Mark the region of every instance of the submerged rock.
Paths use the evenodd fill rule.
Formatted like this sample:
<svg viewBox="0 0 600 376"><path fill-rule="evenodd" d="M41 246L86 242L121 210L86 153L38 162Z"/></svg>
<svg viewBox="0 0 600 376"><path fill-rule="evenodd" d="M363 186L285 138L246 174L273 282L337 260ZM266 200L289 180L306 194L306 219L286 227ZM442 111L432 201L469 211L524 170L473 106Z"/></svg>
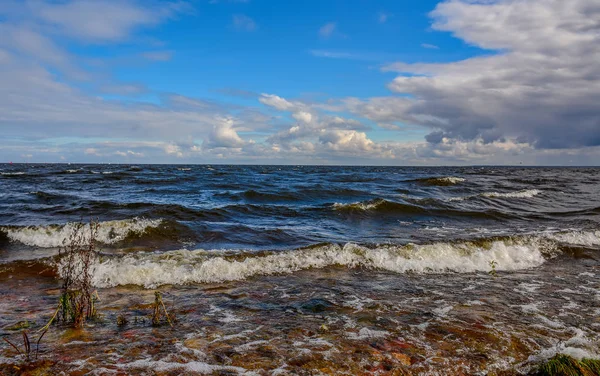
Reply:
<svg viewBox="0 0 600 376"><path fill-rule="evenodd" d="M305 302L300 305L300 310L311 313L321 313L327 311L332 311L335 306L333 303L325 299L315 298L316 299L311 299Z"/></svg>

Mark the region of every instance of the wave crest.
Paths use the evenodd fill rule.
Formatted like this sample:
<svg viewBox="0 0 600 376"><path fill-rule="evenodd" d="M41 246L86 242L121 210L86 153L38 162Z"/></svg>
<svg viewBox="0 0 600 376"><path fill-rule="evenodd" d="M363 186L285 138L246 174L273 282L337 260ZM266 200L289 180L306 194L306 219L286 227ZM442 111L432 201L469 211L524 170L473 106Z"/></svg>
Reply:
<svg viewBox="0 0 600 376"><path fill-rule="evenodd" d="M496 192L486 192L481 194L482 196L490 198L531 198L541 193L541 191L537 189L528 189L530 190L525 190L513 192L504 193Z"/></svg>
<svg viewBox="0 0 600 376"><path fill-rule="evenodd" d="M451 176L445 177L433 177L416 179L415 181L419 182L426 185L439 186L446 186L455 185L463 182L466 180L463 178Z"/></svg>
<svg viewBox="0 0 600 376"><path fill-rule="evenodd" d="M374 200L350 203L334 203L332 207L336 210L349 212L356 211L389 211L411 213L417 213L425 210L416 206L394 202L379 198Z"/></svg>
<svg viewBox="0 0 600 376"><path fill-rule="evenodd" d="M63 225L31 226L20 227L14 226L6 226L0 227L0 231L4 233L9 240L15 242L19 242L26 245L44 248L53 248L62 246L64 240L68 238L72 233L76 223L68 223ZM163 221L162 219L155 219L133 218L132 219L118 220L100 222L96 241L106 244L113 244L124 240L129 236L142 234L148 230L158 227Z"/></svg>
<svg viewBox="0 0 600 376"><path fill-rule="evenodd" d="M111 287L119 285L139 285L148 288L169 284L214 283L239 280L261 275L287 274L306 269L339 266L351 268L360 267L402 273L489 272L491 260L495 261L497 271L512 271L536 267L560 253L557 241L588 242L593 236L600 243L600 232L573 232L568 234L557 235L556 241L547 236L526 236L501 239L484 239L476 241L450 242L440 242L428 244L410 244L402 246L381 246L372 248L350 243L344 245L330 244L289 251L254 253L228 251L182 250L159 253L132 254L105 258L94 265L94 284L98 287Z"/></svg>

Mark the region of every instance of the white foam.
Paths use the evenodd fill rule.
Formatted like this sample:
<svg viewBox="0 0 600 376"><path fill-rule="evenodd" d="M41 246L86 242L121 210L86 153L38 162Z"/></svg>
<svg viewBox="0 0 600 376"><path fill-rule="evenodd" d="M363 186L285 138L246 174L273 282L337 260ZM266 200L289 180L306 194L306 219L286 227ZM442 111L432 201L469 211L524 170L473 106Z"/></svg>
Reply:
<svg viewBox="0 0 600 376"><path fill-rule="evenodd" d="M541 193L542 191L535 189L528 190L524 190L520 191L503 193L499 192L485 192L480 194L465 196L455 197L451 197L444 200L449 202L458 201L463 201L469 199L480 197L495 198L518 198L522 199L527 198L531 198Z"/></svg>
<svg viewBox="0 0 600 376"><path fill-rule="evenodd" d="M453 308L452 304L448 306L445 306L433 309L432 311L438 316L445 317Z"/></svg>
<svg viewBox="0 0 600 376"><path fill-rule="evenodd" d="M583 277L585 276L590 277L594 277L595 275L594 273L588 272L581 272L583 273L579 273L577 277Z"/></svg>
<svg viewBox="0 0 600 376"><path fill-rule="evenodd" d="M387 201L379 199L374 201L362 202L356 202L348 204L338 203L334 203L333 206L334 209L339 210L350 209L366 211L370 210L375 209Z"/></svg>
<svg viewBox="0 0 600 376"><path fill-rule="evenodd" d="M26 173L22 172L0 172L0 175L7 176L16 176L23 175Z"/></svg>
<svg viewBox="0 0 600 376"><path fill-rule="evenodd" d="M221 254L203 250L182 250L159 253L132 254L123 256L107 258L94 264L94 284L99 287L109 287L119 285L140 285L149 288L167 284L210 283L245 279L257 275L285 274L311 268L323 268L335 265L345 266L350 268L361 267L385 270L400 273L489 272L492 259L496 262L496 270L511 271L530 268L541 265L545 260L543 253L546 249L547 245L535 238L523 238L519 240L497 240L490 243L484 248L469 242L457 243L446 243L442 242L422 245L410 244L403 246L383 246L375 248L369 248L350 243L343 246L337 245L326 245L314 248L280 252L267 255L248 254L245 259L229 259Z"/></svg>
<svg viewBox="0 0 600 376"><path fill-rule="evenodd" d="M464 178L449 176L447 177L436 178L435 180L438 181L445 183L456 184L466 181L465 180Z"/></svg>
<svg viewBox="0 0 600 376"><path fill-rule="evenodd" d="M537 363L548 359L557 354L565 354L573 357L577 359L587 358L600 359L600 355L597 351L597 341L591 341L581 329L571 327L573 328L568 328L576 334L573 337L566 341L562 341L549 348L542 350L536 354L529 357L528 360L529 363Z"/></svg>
<svg viewBox="0 0 600 376"><path fill-rule="evenodd" d="M202 374L211 374L217 371L229 371L236 372L239 374L255 374L253 373L249 373L245 368L230 366L213 365L203 362L197 361L193 361L185 363L169 362L161 360L154 361L156 360L146 359L148 360L140 360L120 365L118 367L125 369L145 369L157 372L171 372L175 371L182 372L190 372Z"/></svg>
<svg viewBox="0 0 600 376"><path fill-rule="evenodd" d="M62 225L35 226L19 227L0 227L0 231L5 232L8 238L12 241L22 243L26 245L47 248L52 248L62 246L64 240L68 238L72 233L76 225L75 223L69 223ZM121 241L130 234L140 234L149 228L158 227L162 221L161 219L150 219L135 218L131 219L100 222L96 241L106 244L112 244ZM85 232L89 232L89 227Z"/></svg>
<svg viewBox="0 0 600 376"><path fill-rule="evenodd" d="M360 340L374 338L381 338L386 336L390 334L389 332L370 329L366 328L362 328L358 333L354 333L354 332L347 333L347 337L354 340Z"/></svg>
<svg viewBox="0 0 600 376"><path fill-rule="evenodd" d="M541 193L541 191L537 189L528 189L530 190L525 190L513 192L504 193L496 192L486 192L481 194L482 196L490 198L531 198Z"/></svg>
<svg viewBox="0 0 600 376"><path fill-rule="evenodd" d="M570 231L572 232L555 233L547 235L548 238L561 242L576 245L589 246L587 247L600 245L600 231Z"/></svg>

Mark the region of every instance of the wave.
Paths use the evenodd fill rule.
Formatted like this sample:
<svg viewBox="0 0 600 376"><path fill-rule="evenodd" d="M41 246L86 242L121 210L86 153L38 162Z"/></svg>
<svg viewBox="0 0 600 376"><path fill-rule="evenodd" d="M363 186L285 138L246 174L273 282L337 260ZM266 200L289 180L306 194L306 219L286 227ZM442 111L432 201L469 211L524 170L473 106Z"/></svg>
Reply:
<svg viewBox="0 0 600 376"><path fill-rule="evenodd" d="M386 211L388 212L411 213L418 213L425 212L426 209L416 206L389 201L380 198L366 201L350 203L334 203L333 208L339 211L354 212L359 211L357 212L375 211L382 212Z"/></svg>
<svg viewBox="0 0 600 376"><path fill-rule="evenodd" d="M530 190L525 190L513 192L504 193L496 192L486 192L481 194L482 196L490 198L531 198L541 193L541 191L537 189L528 189Z"/></svg>
<svg viewBox="0 0 600 376"><path fill-rule="evenodd" d="M0 175L5 176L18 176L25 175L25 172L0 172Z"/></svg>
<svg viewBox="0 0 600 376"><path fill-rule="evenodd" d="M239 280L261 275L287 274L306 269L339 266L354 268L359 267L401 273L441 273L454 272L459 273L490 272L492 260L497 271L513 271L538 267L547 260L560 254L559 243L588 242L592 239L600 244L600 231L590 232L575 231L570 233L537 235L456 242L440 242L428 244L409 244L402 246L385 245L372 248L351 243L343 245L327 244L289 251L251 253L240 251L180 250L161 253L149 253L107 257L94 263L93 282L96 287L111 287L121 285L137 285L149 288L170 284L179 285L195 283L214 283Z"/></svg>
<svg viewBox="0 0 600 376"><path fill-rule="evenodd" d="M549 239L554 240L558 242L572 245L587 246L587 247L600 246L600 231L569 231L571 232L555 233L546 235Z"/></svg>
<svg viewBox="0 0 600 376"><path fill-rule="evenodd" d="M480 211L472 210L460 210L441 205L439 201L430 199L418 200L413 200L416 204L408 204L390 201L379 198L366 201L350 203L334 203L332 206L335 211L352 215L372 216L381 215L419 215L423 214L446 217L464 217L479 218L496 219L511 218L512 215L493 209L488 209ZM424 206L426 204L437 206L436 207Z"/></svg>
<svg viewBox="0 0 600 376"><path fill-rule="evenodd" d="M68 223L61 225L33 226L0 226L0 232L4 233L6 237L9 241L21 243L30 246L45 248L53 248L62 246L64 241L71 235L76 225L75 223ZM100 222L97 237L97 241L104 244L114 244L122 241L131 236L138 236L158 227L163 223L163 219L155 219L133 218L134 219L117 220Z"/></svg>
<svg viewBox="0 0 600 376"><path fill-rule="evenodd" d="M541 190L535 189L530 189L528 190L524 190L512 192L486 192L474 195L465 196L459 197L452 197L446 200L448 201L462 201L479 197L494 198L532 198L543 192Z"/></svg>
<svg viewBox="0 0 600 376"><path fill-rule="evenodd" d="M449 176L445 177L437 177L421 178L413 180L422 184L436 186L449 186L464 182L466 179L458 177Z"/></svg>

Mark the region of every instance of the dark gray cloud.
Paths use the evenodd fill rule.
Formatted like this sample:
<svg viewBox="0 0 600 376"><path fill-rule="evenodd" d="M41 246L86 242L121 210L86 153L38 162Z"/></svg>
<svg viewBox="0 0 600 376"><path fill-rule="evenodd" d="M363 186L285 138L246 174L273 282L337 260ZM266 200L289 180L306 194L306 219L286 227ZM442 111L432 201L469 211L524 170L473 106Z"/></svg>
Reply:
<svg viewBox="0 0 600 376"><path fill-rule="evenodd" d="M448 64L390 64L385 69L402 73L389 86L392 91L411 95L410 99L397 99L395 103L384 104L377 117L387 116L387 120L423 125L435 130L426 138L428 142L439 143L444 139L498 141L508 138L533 145L537 148L574 148L600 145L600 27L600 0L501 0L495 1L451 0L440 3L431 14L434 20L433 29L450 32L472 45L496 51L493 55L473 58ZM363 112L370 117L374 115L368 104L363 104Z"/></svg>

